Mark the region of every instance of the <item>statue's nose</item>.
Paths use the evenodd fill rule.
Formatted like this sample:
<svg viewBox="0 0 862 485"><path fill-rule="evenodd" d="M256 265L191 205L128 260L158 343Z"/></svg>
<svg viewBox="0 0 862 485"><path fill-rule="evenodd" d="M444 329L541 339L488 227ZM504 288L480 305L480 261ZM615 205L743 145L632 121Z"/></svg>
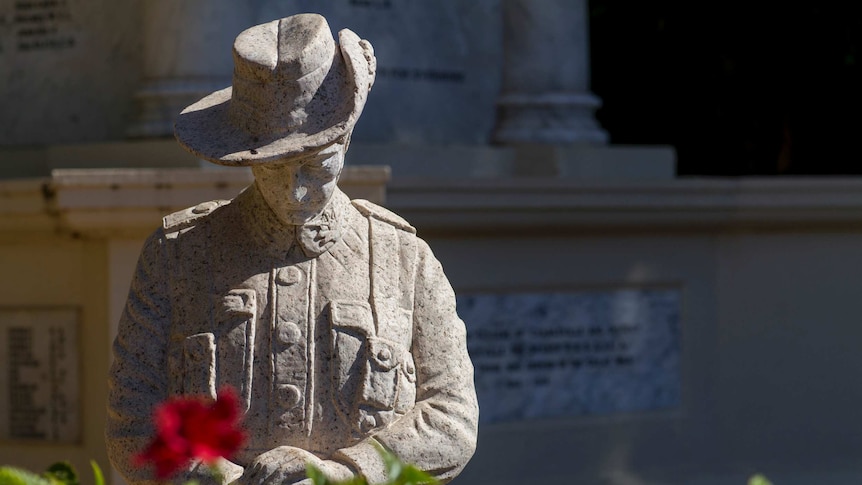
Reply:
<svg viewBox="0 0 862 485"><path fill-rule="evenodd" d="M285 182L285 186L288 202L295 204L303 202L308 192L307 182L302 175L299 167L283 167L282 169L288 172L283 174Z"/></svg>
<svg viewBox="0 0 862 485"><path fill-rule="evenodd" d="M307 193L307 188L303 185L298 185L300 186L295 186L291 192L292 197L293 201L298 202L302 202L305 197Z"/></svg>

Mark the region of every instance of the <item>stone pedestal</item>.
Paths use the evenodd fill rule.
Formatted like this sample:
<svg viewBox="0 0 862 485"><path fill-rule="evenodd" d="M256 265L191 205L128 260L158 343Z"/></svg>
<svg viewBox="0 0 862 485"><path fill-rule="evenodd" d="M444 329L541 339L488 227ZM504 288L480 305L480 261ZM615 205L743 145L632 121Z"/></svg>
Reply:
<svg viewBox="0 0 862 485"><path fill-rule="evenodd" d="M255 23L257 10L250 3L231 0L149 0L142 2L144 58L143 65L143 84L136 94L138 109L136 120L126 132L130 137L147 137L168 136L172 134L174 117L183 109L207 94L230 85L233 64L231 54L233 40L241 31Z"/></svg>
<svg viewBox="0 0 862 485"><path fill-rule="evenodd" d="M605 144L608 137L594 119L593 112L600 104L600 100L589 92L590 71L589 66L588 19L587 0L503 0L504 31L504 58L502 95L498 102L498 120L494 135L495 141L506 144L525 143L578 143Z"/></svg>

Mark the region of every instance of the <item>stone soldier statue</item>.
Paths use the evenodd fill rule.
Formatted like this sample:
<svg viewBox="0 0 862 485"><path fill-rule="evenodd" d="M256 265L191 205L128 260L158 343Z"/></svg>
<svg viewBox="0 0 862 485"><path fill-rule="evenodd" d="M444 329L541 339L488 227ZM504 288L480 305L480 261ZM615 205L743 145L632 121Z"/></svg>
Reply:
<svg viewBox="0 0 862 485"><path fill-rule="evenodd" d="M131 467L130 457L142 450L152 433L152 406L175 394L214 394L226 383L238 390L250 439L233 460L217 463L226 483L298 483L304 480L306 463L315 464L334 480L362 474L372 483L385 481L383 462L375 448L377 443L446 482L460 472L474 451L478 416L472 366L466 350L464 324L456 315L454 294L436 258L407 222L389 211L364 200L349 200L336 186L350 137L375 77L375 60L371 45L348 30L340 31L337 45L323 16L303 14L252 27L239 35L234 46L235 67L232 87L213 93L183 111L175 126L178 140L195 155L226 166L251 166L256 181L231 201L212 201L169 215L144 244L120 324L110 376L109 415L106 434L111 461L130 483L149 483L150 471ZM208 478L203 468L194 464L177 481Z"/></svg>

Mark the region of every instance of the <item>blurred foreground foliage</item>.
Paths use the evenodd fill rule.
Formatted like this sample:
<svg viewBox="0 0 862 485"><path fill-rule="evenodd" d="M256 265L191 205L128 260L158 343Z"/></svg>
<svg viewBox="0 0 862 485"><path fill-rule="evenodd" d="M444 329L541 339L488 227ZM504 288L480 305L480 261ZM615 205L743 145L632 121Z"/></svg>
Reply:
<svg viewBox="0 0 862 485"><path fill-rule="evenodd" d="M388 480L384 485L437 485L438 481L423 471L412 465L403 463L400 459L390 452L382 447L378 447L378 451L381 455L384 461ZM324 476L322 472L310 464L307 471L308 476L315 485L369 485L364 476L356 476L351 479L344 481L331 481Z"/></svg>
<svg viewBox="0 0 862 485"><path fill-rule="evenodd" d="M52 465L42 474L38 474L25 470L8 466L4 466L0 467L0 485L80 485L80 481L74 468L69 462L59 462ZM90 461L94 477L94 485L104 485L104 478L98 465L94 461Z"/></svg>

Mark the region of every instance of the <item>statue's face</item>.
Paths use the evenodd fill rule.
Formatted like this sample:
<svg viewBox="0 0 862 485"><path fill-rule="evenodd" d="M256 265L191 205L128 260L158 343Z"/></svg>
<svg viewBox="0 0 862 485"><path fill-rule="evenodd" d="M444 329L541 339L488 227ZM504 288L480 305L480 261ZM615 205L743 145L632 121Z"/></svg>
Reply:
<svg viewBox="0 0 862 485"><path fill-rule="evenodd" d="M308 156L282 161L277 161L251 167L258 187L269 206L285 224L299 225L309 221L321 213L326 206L335 190L339 176L343 167L345 150L343 144L336 143Z"/></svg>

